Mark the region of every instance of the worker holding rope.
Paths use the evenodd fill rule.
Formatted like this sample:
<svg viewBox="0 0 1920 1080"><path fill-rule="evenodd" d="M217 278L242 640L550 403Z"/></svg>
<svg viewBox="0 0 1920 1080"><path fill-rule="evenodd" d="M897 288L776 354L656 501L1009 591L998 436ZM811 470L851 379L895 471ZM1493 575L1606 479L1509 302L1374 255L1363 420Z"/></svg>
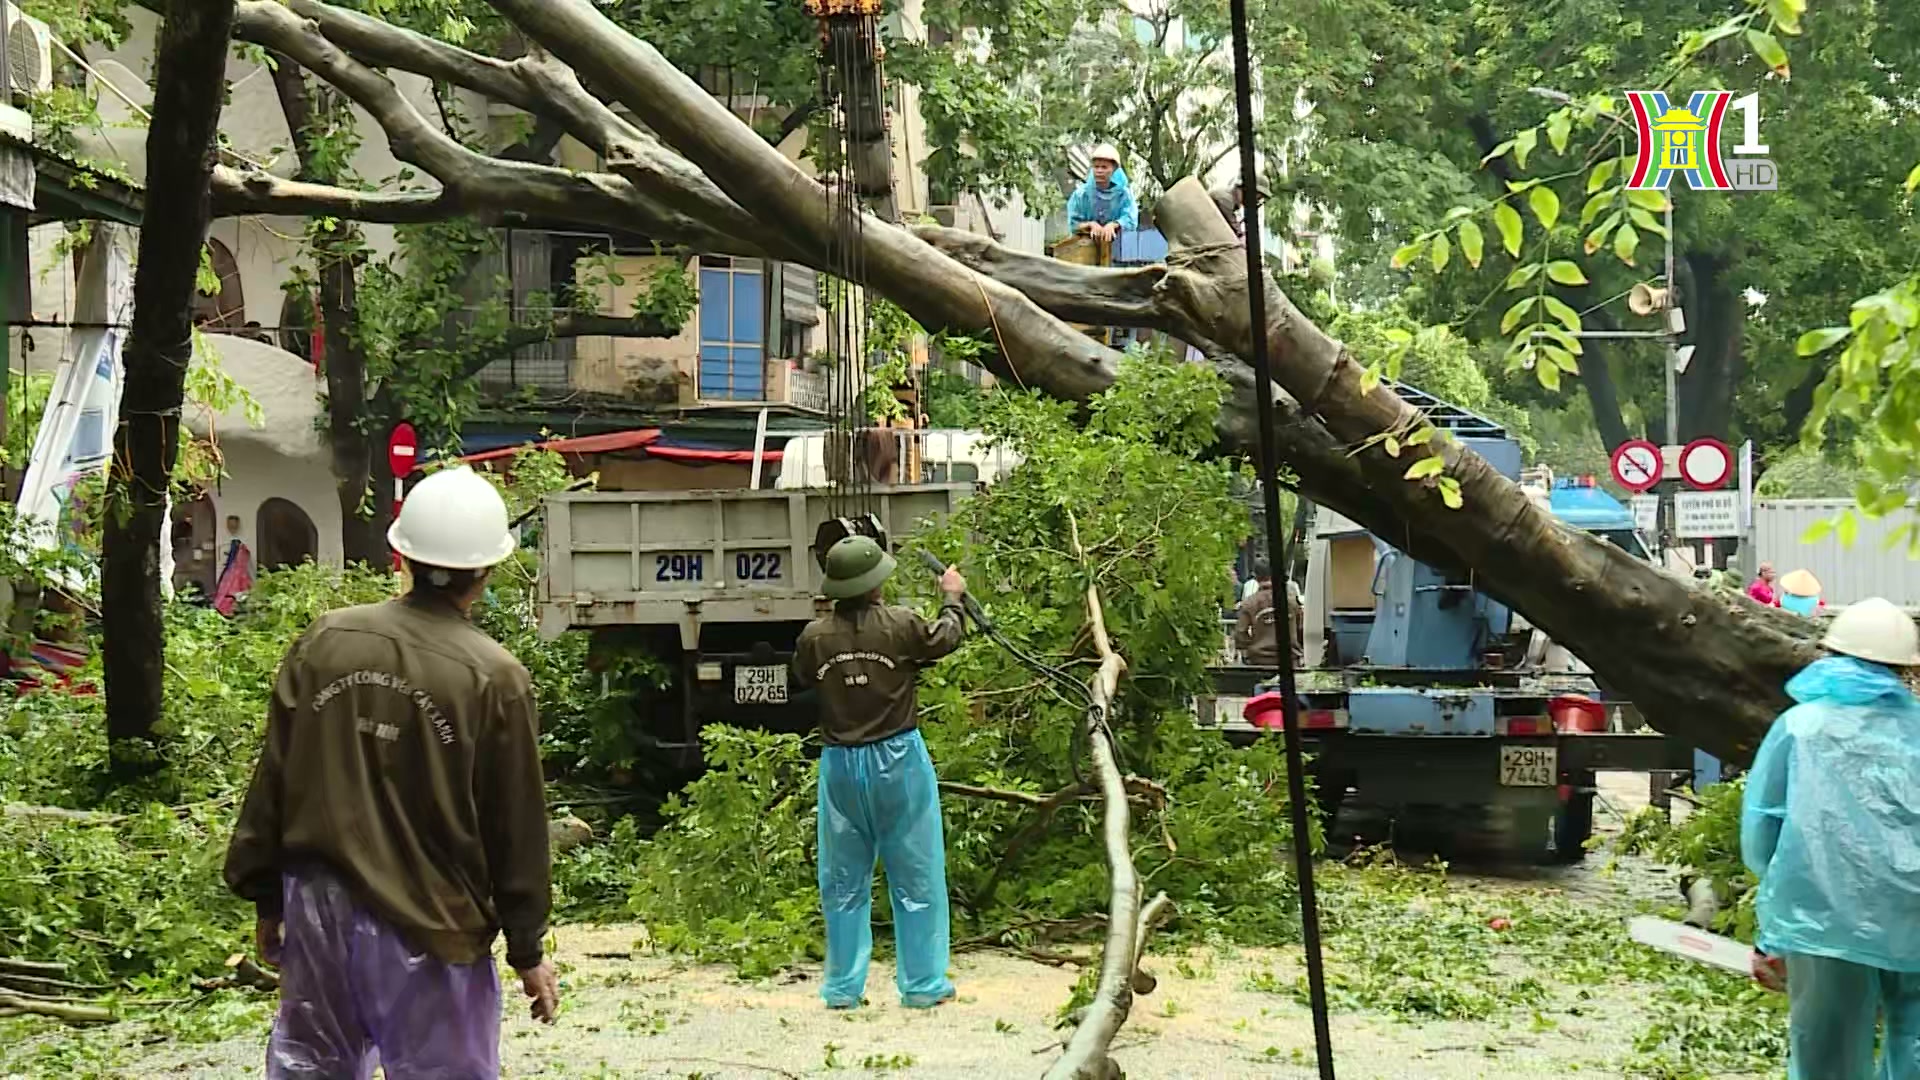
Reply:
<svg viewBox="0 0 1920 1080"><path fill-rule="evenodd" d="M818 879L827 933L826 973L821 993L830 1009L856 1008L862 1001L871 952L871 896L876 857L884 862L895 927L897 987L904 1007L930 1008L955 997L955 986L947 976L950 930L943 829L935 771L917 725L916 677L919 669L953 652L962 641L964 578L951 566L941 576L943 607L931 623L909 609L882 603L882 588L897 562L871 537L856 535L839 540L827 552L822 592L835 602L832 613L809 624L799 636L792 665L796 683L819 689L821 732L826 745L820 761L818 789Z"/></svg>

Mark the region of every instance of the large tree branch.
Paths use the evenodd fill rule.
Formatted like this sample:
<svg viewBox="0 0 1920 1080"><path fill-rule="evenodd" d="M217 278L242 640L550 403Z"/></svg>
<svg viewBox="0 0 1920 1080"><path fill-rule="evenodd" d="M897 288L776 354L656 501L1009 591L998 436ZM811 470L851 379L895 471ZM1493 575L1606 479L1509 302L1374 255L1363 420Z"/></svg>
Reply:
<svg viewBox="0 0 1920 1080"><path fill-rule="evenodd" d="M1223 448L1244 455L1255 447L1254 393L1275 394L1281 402L1279 438L1306 492L1426 561L1475 567L1477 585L1523 612L1633 697L1655 723L1735 759L1749 751L1783 702L1783 679L1813 652L1805 630L1783 617L1705 593L1557 523L1477 456L1454 444L1389 454L1369 441L1383 431L1416 427L1421 418L1389 389L1365 387L1360 363L1297 312L1268 282L1273 366L1284 393L1254 384L1246 359L1251 353L1242 250L1197 182L1182 180L1161 202L1156 215L1174 250L1166 268L1088 273L1082 280L1105 291L1105 306L1070 295L1076 273L934 235L944 254L921 237L865 216L849 249L822 188L650 47L622 32L584 0L492 0L495 6L594 85L618 99L716 186L722 203L696 178L670 172L684 163L669 153L612 166L622 176L582 178L503 163L395 132L392 85L344 56L305 63L382 119L399 152L434 161L456 198L486 198L498 212L517 209L557 221L623 217L628 228L674 214L684 228L859 279L897 302L927 327L991 334L999 350L990 363L999 376L1077 401L1111 386L1119 358L1057 318L1108 324L1138 319L1203 347L1231 389L1220 423ZM1447 510L1434 484L1404 481L1408 465L1436 451L1470 509ZM710 214L728 205L746 216L720 226ZM582 90L575 122L594 108ZM1024 276L1028 294L1006 284ZM974 273L951 256L989 270Z"/></svg>
<svg viewBox="0 0 1920 1080"><path fill-rule="evenodd" d="M1110 641L1097 588L1090 580L1085 591L1087 619L1100 663L1090 683L1090 705L1084 721L1090 757L1103 800L1103 843L1110 872L1108 922L1096 992L1060 1056L1046 1074L1047 1080L1119 1080L1122 1072L1110 1056L1111 1043L1130 1014L1142 932L1140 882L1132 860L1130 817L1124 783L1108 724L1125 665ZM1084 561L1086 556L1074 517L1069 513L1070 540L1076 557Z"/></svg>
<svg viewBox="0 0 1920 1080"><path fill-rule="evenodd" d="M218 217L270 214L313 217L330 216L363 223L406 224L446 220L463 214L460 202L444 191L402 192L372 192L286 179L262 171L244 172L217 165L212 178L213 214Z"/></svg>
<svg viewBox="0 0 1920 1080"><path fill-rule="evenodd" d="M511 212L556 221L589 222L703 250L757 254L756 246L744 237L728 236L683 213L655 202L623 177L492 158L468 149L426 120L383 74L366 66L320 31L319 22L271 0L247 0L239 9L237 36L282 54L318 76L366 110L383 130L397 159L425 170L441 183L445 208L495 219ZM586 128L597 123L604 133L638 132L601 105L593 109L580 100L565 99L570 107L552 106ZM297 7L347 25L360 26L345 14L308 0L292 0ZM514 61L519 72L537 71L541 65ZM521 93L523 101L550 101L550 96ZM487 80L498 81L499 68L486 67ZM431 53L436 62L444 61L444 49ZM384 27L391 37L405 33Z"/></svg>

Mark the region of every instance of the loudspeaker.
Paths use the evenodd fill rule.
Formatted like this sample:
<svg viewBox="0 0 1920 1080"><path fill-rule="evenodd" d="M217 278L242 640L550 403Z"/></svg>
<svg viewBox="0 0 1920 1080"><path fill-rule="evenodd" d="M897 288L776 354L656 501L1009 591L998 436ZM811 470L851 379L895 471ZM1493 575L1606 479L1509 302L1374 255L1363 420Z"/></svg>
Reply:
<svg viewBox="0 0 1920 1080"><path fill-rule="evenodd" d="M1656 287L1643 282L1635 284L1629 292L1627 299L1629 309L1636 315L1645 316L1651 315L1668 307L1672 300L1671 290L1663 287Z"/></svg>

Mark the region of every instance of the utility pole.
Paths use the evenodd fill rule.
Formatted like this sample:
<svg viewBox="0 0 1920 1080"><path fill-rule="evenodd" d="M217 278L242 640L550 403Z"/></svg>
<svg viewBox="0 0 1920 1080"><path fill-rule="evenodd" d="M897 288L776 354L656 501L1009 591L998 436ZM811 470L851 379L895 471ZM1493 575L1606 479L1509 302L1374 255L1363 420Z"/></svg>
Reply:
<svg viewBox="0 0 1920 1080"><path fill-rule="evenodd" d="M1664 274L1668 313L1663 360L1666 419L1662 458L1663 471L1665 462L1664 446L1679 446L1677 382L1679 364L1678 335L1684 328L1684 322L1670 317L1680 312L1676 283L1673 223L1673 193L1668 191L1664 216L1665 233ZM1663 527L1661 541L1661 566L1667 567L1669 552L1677 546L1677 480L1665 479L1661 486L1661 519Z"/></svg>

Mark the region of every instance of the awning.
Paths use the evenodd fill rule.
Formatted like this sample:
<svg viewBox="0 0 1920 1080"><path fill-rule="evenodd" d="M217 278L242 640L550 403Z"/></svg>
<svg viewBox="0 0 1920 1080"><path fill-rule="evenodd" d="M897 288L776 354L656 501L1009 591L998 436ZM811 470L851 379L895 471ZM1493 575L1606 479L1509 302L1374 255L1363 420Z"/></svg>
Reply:
<svg viewBox="0 0 1920 1080"><path fill-rule="evenodd" d="M602 454L639 449L650 457L692 464L709 463L750 463L754 457L752 449L720 448L700 443L682 444L666 441L659 428L646 428L530 443L525 442L465 455L459 460L471 464L510 458L525 446L572 455ZM765 450L762 455L763 462L778 462L783 458L780 450Z"/></svg>
<svg viewBox="0 0 1920 1080"><path fill-rule="evenodd" d="M644 447L660 438L661 432L657 427L551 440L538 443L524 443L462 456L461 461L472 464L512 457L524 446L531 445L536 449L548 450L565 454L589 454L608 453Z"/></svg>

